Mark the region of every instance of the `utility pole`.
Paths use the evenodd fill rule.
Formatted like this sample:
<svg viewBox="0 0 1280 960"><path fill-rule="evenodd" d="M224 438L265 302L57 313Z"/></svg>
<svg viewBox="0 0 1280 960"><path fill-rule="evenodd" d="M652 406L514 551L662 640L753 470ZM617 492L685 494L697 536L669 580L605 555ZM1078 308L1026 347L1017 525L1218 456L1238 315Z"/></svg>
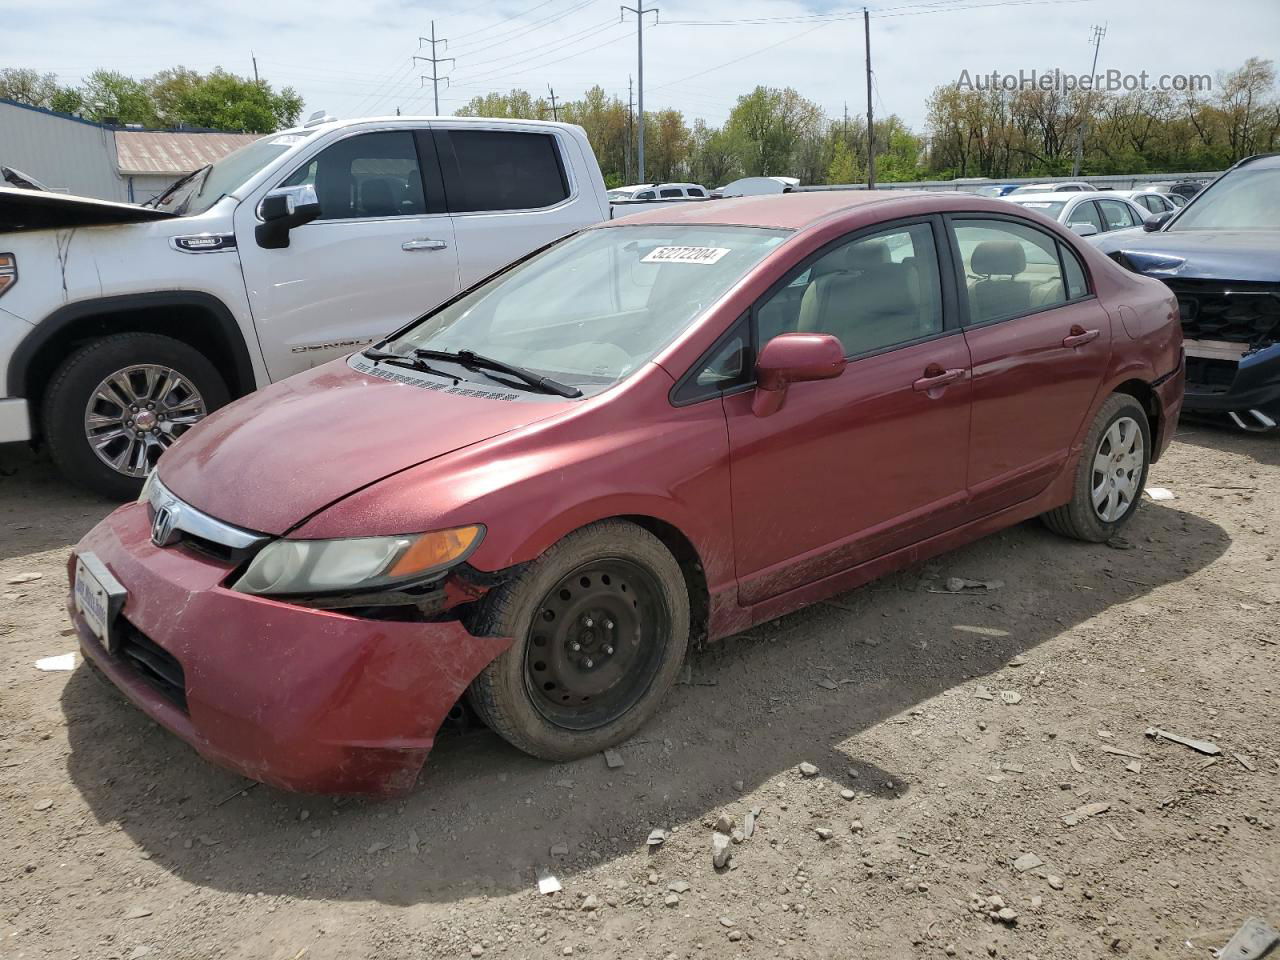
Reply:
<svg viewBox="0 0 1280 960"><path fill-rule="evenodd" d="M639 0L638 7L621 6L621 10L635 13L637 17L637 43L638 59L637 82L637 102L638 182L645 182L645 170L644 153L645 131L643 95L643 17L649 13L658 13L659 7L644 7L644 0Z"/></svg>
<svg viewBox="0 0 1280 960"><path fill-rule="evenodd" d="M554 90L550 83L548 84L548 88L550 96L551 104L553 115L553 120L558 121L558 112L556 100L556 95L554 94Z"/></svg>
<svg viewBox="0 0 1280 960"><path fill-rule="evenodd" d="M437 58L437 45L444 45L447 50L447 39L436 39L434 21L431 20L431 37L420 37L420 49L428 42L431 46L431 56L427 57L415 55L414 60L421 60L431 63L431 76L421 76L422 85L429 79L433 84L434 108L434 115L440 115L438 92L438 83L443 80L448 88L449 82L448 77L439 75L439 64L447 62L451 63L456 62L453 58Z"/></svg>
<svg viewBox="0 0 1280 960"><path fill-rule="evenodd" d="M867 189L875 189L874 129L872 101L872 75L869 18L869 13L864 6L864 25L866 52L867 119L868 180Z"/></svg>
<svg viewBox="0 0 1280 960"><path fill-rule="evenodd" d="M251 50L251 58L253 66L254 76L254 82L255 86L261 85L260 84L258 69L256 60L256 56Z"/></svg>
<svg viewBox="0 0 1280 960"><path fill-rule="evenodd" d="M627 138L624 159L624 178L629 185L632 181L631 174L632 149L634 133L633 128L633 111L634 103L632 85L632 78L629 74L628 81Z"/></svg>
<svg viewBox="0 0 1280 960"><path fill-rule="evenodd" d="M1089 119L1094 78L1097 74L1097 66L1100 44L1106 32L1106 24L1101 27L1096 25L1092 27L1091 41L1095 47L1090 75L1091 81L1085 100L1083 112L1078 130L1077 139L1072 171L1072 177L1078 177L1082 163L1085 134L1086 127Z"/></svg>

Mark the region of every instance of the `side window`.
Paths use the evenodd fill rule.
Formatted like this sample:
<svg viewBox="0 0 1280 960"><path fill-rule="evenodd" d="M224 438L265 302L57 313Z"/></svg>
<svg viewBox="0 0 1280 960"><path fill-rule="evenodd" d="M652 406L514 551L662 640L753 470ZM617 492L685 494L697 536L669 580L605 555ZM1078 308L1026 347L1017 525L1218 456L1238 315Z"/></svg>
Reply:
<svg viewBox="0 0 1280 960"><path fill-rule="evenodd" d="M1088 201L1078 204L1069 215L1068 227L1080 224L1092 225L1099 233L1104 232L1105 229L1094 202Z"/></svg>
<svg viewBox="0 0 1280 960"><path fill-rule="evenodd" d="M1065 302L1066 296L1056 239L1031 226L1000 220L965 219L953 221L954 238L964 266L969 308L969 324L978 324L1000 320L1051 307Z"/></svg>
<svg viewBox="0 0 1280 960"><path fill-rule="evenodd" d="M726 390L748 382L752 374L752 355L748 317L744 316L720 340L689 372L673 396L675 404L685 404L719 395Z"/></svg>
<svg viewBox="0 0 1280 960"><path fill-rule="evenodd" d="M678 198L683 196L682 190L678 188L665 188L660 191L660 196L664 198Z"/></svg>
<svg viewBox="0 0 1280 960"><path fill-rule="evenodd" d="M693 197L705 197L706 193L702 188L692 187L687 189L688 196Z"/></svg>
<svg viewBox="0 0 1280 960"><path fill-rule="evenodd" d="M840 245L813 262L756 309L759 344L783 332L816 332L832 334L841 341L846 355L853 356L940 333L943 327L940 278L931 225L924 223L888 230Z"/></svg>
<svg viewBox="0 0 1280 960"><path fill-rule="evenodd" d="M1086 296L1089 292L1087 283L1083 268L1077 256L1067 245L1060 242L1059 249L1064 270L1067 299L1074 300Z"/></svg>
<svg viewBox="0 0 1280 960"><path fill-rule="evenodd" d="M1096 201L1102 212L1107 225L1106 230L1113 230L1136 225L1131 209L1121 201L1111 199Z"/></svg>
<svg viewBox="0 0 1280 960"><path fill-rule="evenodd" d="M553 205L568 197L569 191L556 139L553 135L505 131L455 129L437 133L449 209L451 213L535 209Z"/></svg>
<svg viewBox="0 0 1280 960"><path fill-rule="evenodd" d="M656 199L656 193L652 190L646 190L636 193L634 199L641 200L645 200Z"/></svg>
<svg viewBox="0 0 1280 960"><path fill-rule="evenodd" d="M1140 195L1135 198L1137 203L1144 207L1149 211L1154 213L1161 212L1163 208L1161 203L1155 195Z"/></svg>
<svg viewBox="0 0 1280 960"><path fill-rule="evenodd" d="M424 215L427 209L419 160L412 133L405 131L381 131L349 137L326 148L287 179L282 186L314 185L320 203L322 220L355 219Z"/></svg>

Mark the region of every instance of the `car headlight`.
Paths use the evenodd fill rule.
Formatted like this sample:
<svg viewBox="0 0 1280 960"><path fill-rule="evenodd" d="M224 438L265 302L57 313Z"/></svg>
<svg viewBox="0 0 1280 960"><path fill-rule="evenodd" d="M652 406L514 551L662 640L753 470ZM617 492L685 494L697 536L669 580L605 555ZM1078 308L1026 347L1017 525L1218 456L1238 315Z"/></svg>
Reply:
<svg viewBox="0 0 1280 960"><path fill-rule="evenodd" d="M277 540L270 543L257 554L232 589L249 594L300 595L372 589L421 580L461 562L479 545L484 533L484 526L474 525L414 535L326 540Z"/></svg>

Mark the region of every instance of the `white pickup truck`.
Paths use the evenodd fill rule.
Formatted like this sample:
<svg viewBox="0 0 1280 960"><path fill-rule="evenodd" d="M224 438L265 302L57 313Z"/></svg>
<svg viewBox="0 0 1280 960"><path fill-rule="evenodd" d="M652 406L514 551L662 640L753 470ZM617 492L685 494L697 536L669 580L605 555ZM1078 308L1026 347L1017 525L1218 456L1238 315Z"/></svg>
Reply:
<svg viewBox="0 0 1280 960"><path fill-rule="evenodd" d="M182 180L150 208L0 187L0 443L42 438L65 476L110 497L132 496L163 450L206 413L258 387L352 351L426 312L514 259L611 214L602 176L583 130L568 124L512 120L395 117L314 123L265 137Z"/></svg>

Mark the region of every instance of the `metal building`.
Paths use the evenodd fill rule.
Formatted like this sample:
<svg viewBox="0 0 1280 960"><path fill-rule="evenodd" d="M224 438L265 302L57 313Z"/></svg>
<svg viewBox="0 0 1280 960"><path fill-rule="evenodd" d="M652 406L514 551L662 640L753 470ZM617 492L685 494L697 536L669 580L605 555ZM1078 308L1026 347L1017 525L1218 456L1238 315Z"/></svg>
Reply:
<svg viewBox="0 0 1280 960"><path fill-rule="evenodd" d="M155 196L176 179L222 157L259 137L255 134L235 134L212 131L169 131L136 129L102 124L0 98L0 165L14 168L56 191L109 200L141 203Z"/></svg>

